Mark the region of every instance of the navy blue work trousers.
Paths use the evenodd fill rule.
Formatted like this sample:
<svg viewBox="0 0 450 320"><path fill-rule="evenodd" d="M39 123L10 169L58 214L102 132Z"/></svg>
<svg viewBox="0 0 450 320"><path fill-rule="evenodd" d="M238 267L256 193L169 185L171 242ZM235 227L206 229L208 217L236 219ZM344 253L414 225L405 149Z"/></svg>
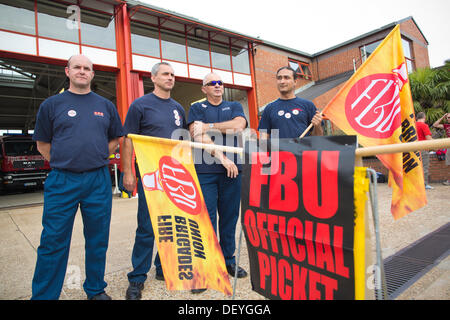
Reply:
<svg viewBox="0 0 450 320"><path fill-rule="evenodd" d="M59 298L63 286L68 260L74 220L79 207L83 218L85 245L85 266L86 278L83 284L84 290L89 298L102 293L107 285L104 278L107 251L109 238L112 202L112 192L110 174L107 166L99 169L82 173L76 173L63 170L53 169L46 179L44 190L44 205L42 221L43 229L39 246L37 250L37 259L34 276L32 282L32 300L55 300Z"/></svg>
<svg viewBox="0 0 450 320"><path fill-rule="evenodd" d="M225 260L226 266L236 262L234 254L236 247L235 234L237 221L239 216L241 192L241 173L235 178L231 178L227 177L226 173L197 173L211 222L218 237L219 241ZM218 226L219 234L217 234L217 224Z"/></svg>
<svg viewBox="0 0 450 320"><path fill-rule="evenodd" d="M132 262L133 270L127 275L129 282L134 282L143 283L147 278L147 273L150 271L153 254L153 250L155 237L143 188L139 173L137 170L136 175L138 178L137 184L138 188L138 200L137 223L137 228L135 237L135 241L132 253ZM155 260L156 273L163 274L159 255L157 252Z"/></svg>

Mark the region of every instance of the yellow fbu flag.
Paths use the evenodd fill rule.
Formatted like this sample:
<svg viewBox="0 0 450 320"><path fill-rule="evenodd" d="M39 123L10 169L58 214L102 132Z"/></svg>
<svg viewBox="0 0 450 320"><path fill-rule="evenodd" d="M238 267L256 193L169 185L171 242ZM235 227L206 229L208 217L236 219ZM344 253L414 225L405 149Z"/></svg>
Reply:
<svg viewBox="0 0 450 320"><path fill-rule="evenodd" d="M223 255L211 223L192 160L191 147L181 141L136 135L131 134L127 136L132 139L138 165L155 236L157 246L167 287L170 290L180 290L210 288L220 291L227 295L231 295L232 291Z"/></svg>
<svg viewBox="0 0 450 320"><path fill-rule="evenodd" d="M365 147L371 146L415 141L417 138L413 105L409 83L406 61L404 57L399 26L397 25L322 111L331 121L347 134L358 136L358 142ZM389 169L389 184L393 190L392 196L391 211L396 220L423 206L427 203L424 185L423 170L420 152L409 152L407 153L386 154L377 156L384 166Z"/></svg>

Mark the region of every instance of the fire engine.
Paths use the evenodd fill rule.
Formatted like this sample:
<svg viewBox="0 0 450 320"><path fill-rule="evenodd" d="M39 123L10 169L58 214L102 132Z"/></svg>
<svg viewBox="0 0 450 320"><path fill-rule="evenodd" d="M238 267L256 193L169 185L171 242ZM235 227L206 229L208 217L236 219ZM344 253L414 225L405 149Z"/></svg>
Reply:
<svg viewBox="0 0 450 320"><path fill-rule="evenodd" d="M48 161L38 152L36 142L32 140L32 137L28 135L13 135L9 136L0 136L0 191L16 189L33 189L42 188L46 178L51 169Z"/></svg>

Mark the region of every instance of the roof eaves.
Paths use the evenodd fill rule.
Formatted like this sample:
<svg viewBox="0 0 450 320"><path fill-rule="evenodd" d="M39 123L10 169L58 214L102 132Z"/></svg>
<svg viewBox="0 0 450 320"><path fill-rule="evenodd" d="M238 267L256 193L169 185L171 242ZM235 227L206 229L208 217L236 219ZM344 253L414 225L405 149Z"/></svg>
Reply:
<svg viewBox="0 0 450 320"><path fill-rule="evenodd" d="M285 46L275 43L266 40L260 39L262 42L262 44L272 47L277 48L282 50L291 52L296 54L305 56L309 58L313 58L313 54L308 53L295 49Z"/></svg>
<svg viewBox="0 0 450 320"><path fill-rule="evenodd" d="M261 42L261 39L257 38L247 35L231 30L205 22L193 17L189 16L173 11L159 7L146 3L134 0L126 0L126 2L131 8L138 7L145 7L156 12L173 16L182 20L190 22L194 24L202 25L206 27L209 27L213 29L220 30L224 31L226 33L235 35L246 39L255 42Z"/></svg>
<svg viewBox="0 0 450 320"><path fill-rule="evenodd" d="M410 16L405 18L398 21L393 22L374 30L373 30L361 35L334 46L318 52L313 54L314 58L323 54L334 50L349 44L365 38L377 33L393 28L398 24L400 24L408 20L412 20L425 40L428 46L428 40L427 40L414 19L412 16Z"/></svg>

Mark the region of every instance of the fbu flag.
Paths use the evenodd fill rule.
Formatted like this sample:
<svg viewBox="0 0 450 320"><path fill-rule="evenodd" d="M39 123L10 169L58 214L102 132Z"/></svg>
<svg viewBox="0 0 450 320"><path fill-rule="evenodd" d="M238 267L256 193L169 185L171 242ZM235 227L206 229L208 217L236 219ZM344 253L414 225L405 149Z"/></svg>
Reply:
<svg viewBox="0 0 450 320"><path fill-rule="evenodd" d="M342 88L324 109L323 113L335 124L348 135L357 135L359 143L364 146L370 146L417 141L414 111L408 77L407 67L402 48L400 31L398 24ZM391 211L395 219L399 219L409 213L424 206L427 202L424 185L422 161L421 163L420 152L408 152L406 153L385 154L377 156L385 167L389 169L389 184L393 189Z"/></svg>
<svg viewBox="0 0 450 320"><path fill-rule="evenodd" d="M135 135L127 136L132 139L135 151L147 203L155 236L155 240L160 257L167 288L171 290L180 290L210 288L220 291L230 296L232 291L223 255L211 223L192 160L191 147L181 141Z"/></svg>

